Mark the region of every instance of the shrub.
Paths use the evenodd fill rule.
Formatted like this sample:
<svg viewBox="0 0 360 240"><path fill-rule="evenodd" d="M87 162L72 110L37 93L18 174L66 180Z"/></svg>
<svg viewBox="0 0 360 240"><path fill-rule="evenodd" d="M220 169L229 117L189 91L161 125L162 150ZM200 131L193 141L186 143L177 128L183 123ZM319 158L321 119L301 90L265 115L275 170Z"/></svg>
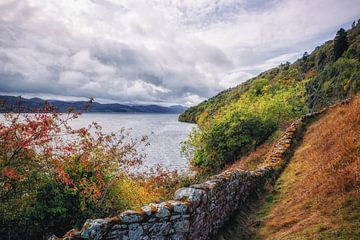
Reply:
<svg viewBox="0 0 360 240"><path fill-rule="evenodd" d="M304 84L290 80L286 83L272 83L266 79L256 79L251 84L248 91L243 94L237 102L221 109L217 115L213 116L213 120L201 125L199 129L195 129L190 135L188 140L184 143L183 150L188 156L192 157L192 164L197 167L204 167L209 170L216 171L235 160L263 142L272 134L276 131L281 124L300 116L307 111L306 105Z"/></svg>
<svg viewBox="0 0 360 240"><path fill-rule="evenodd" d="M328 105L336 100L343 99L356 94L360 89L360 63L355 59L340 58L337 62L327 65L324 70L315 77L310 80L306 86L306 89L309 101L310 108L314 109L318 109Z"/></svg>
<svg viewBox="0 0 360 240"><path fill-rule="evenodd" d="M231 118L225 121L222 121L214 125L210 128L205 129L199 136L200 139L198 139L200 146L195 152L193 163L196 166L202 166L214 169L222 168L226 163L230 163L235 160L236 157L248 151L252 147L262 142L272 133L274 126L267 126L266 122L263 122L258 118L254 116L250 116L245 118L240 117L238 114L234 114Z"/></svg>
<svg viewBox="0 0 360 240"><path fill-rule="evenodd" d="M128 133L123 129L116 134L104 134L98 124L94 123L85 128L73 129L69 124L71 120L76 118L80 115L70 111L64 114L56 113L52 107L47 105L37 113L29 114L4 114L4 120L0 124L0 201L1 205L0 216L0 235L8 239L39 239L51 233L62 234L71 227L78 226L88 217L104 216L110 212L109 207L114 199L109 196L120 188L122 192L131 190L119 183L125 178L129 182L133 181L127 174L132 168L137 167L142 163L143 155L138 153L137 149L145 145L148 141L145 137L138 139L130 139ZM131 205L115 205L111 207L112 212L120 211ZM127 194L117 195L117 201L129 201ZM152 200L152 198L146 198L142 201Z"/></svg>

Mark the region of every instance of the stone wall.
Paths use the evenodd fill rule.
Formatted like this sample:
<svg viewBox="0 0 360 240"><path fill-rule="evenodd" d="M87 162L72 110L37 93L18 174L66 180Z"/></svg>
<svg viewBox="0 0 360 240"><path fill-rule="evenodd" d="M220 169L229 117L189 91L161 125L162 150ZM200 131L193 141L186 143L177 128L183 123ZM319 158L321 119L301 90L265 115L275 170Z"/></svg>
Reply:
<svg viewBox="0 0 360 240"><path fill-rule="evenodd" d="M237 209L251 199L251 196L261 189L266 184L273 183L286 165L290 153L300 135L306 122L319 113L314 113L306 115L289 126L275 145L265 160L263 165L254 171L246 171L234 169L226 171L212 177L206 182L179 189L176 191L174 200L165 202L158 204L153 204L143 207L141 211L126 211L113 218L87 220L83 227L80 231L74 230L69 231L62 239L93 239L154 240L171 239L175 240L190 239L200 240L209 238L216 233ZM54 236L50 239L59 239Z"/></svg>

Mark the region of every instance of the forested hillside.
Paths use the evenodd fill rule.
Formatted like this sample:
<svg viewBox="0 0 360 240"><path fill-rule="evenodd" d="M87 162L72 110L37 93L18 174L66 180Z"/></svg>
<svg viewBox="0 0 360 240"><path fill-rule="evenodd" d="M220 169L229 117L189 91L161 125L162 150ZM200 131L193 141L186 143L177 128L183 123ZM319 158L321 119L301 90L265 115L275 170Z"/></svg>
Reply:
<svg viewBox="0 0 360 240"><path fill-rule="evenodd" d="M188 140L184 145L184 151L192 151L194 155L192 162L194 166L200 166L212 170L220 169L256 147L273 135L290 121L304 114L319 109L339 100L352 96L360 90L360 20L357 24L353 23L352 28L348 30L340 29L336 34L335 38L318 47L309 55L306 51L301 58L291 64L288 62L277 67L264 72L240 85L222 92L206 101L189 109L179 116L179 120L198 123L199 129L193 131Z"/></svg>

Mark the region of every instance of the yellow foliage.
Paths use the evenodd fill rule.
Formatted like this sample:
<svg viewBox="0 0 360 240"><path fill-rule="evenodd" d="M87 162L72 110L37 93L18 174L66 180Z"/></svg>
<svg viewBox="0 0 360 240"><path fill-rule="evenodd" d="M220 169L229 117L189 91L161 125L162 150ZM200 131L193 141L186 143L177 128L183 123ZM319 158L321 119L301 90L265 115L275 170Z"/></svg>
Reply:
<svg viewBox="0 0 360 240"><path fill-rule="evenodd" d="M311 69L305 74L305 78L308 79L309 79L316 76L317 74L316 70L315 69Z"/></svg>
<svg viewBox="0 0 360 240"><path fill-rule="evenodd" d="M143 186L138 182L128 177L124 177L115 183L114 192L111 194L117 196L113 198L116 202L112 201L112 204L118 205L118 209L126 210L130 209L137 210L151 202L158 202L160 199L160 195L157 193L152 191L152 189L149 189Z"/></svg>

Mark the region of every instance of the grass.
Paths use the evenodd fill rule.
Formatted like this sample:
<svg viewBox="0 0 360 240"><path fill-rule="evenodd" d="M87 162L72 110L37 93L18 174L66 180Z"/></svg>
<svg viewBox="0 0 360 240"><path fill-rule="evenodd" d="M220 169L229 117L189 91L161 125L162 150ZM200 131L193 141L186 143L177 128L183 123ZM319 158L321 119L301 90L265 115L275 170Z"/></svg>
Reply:
<svg viewBox="0 0 360 240"><path fill-rule="evenodd" d="M235 169L250 170L254 170L264 159L266 155L269 151L273 145L273 141L272 140L264 143L259 146L253 151L252 151L238 160L234 162L234 163L227 167L227 169Z"/></svg>
<svg viewBox="0 0 360 240"><path fill-rule="evenodd" d="M295 152L290 163L277 182L272 193L266 197L264 204L257 214L257 219L260 223L257 233L257 239L360 239L360 137L360 94L349 104L338 106L329 110L323 117L309 126L302 142Z"/></svg>

